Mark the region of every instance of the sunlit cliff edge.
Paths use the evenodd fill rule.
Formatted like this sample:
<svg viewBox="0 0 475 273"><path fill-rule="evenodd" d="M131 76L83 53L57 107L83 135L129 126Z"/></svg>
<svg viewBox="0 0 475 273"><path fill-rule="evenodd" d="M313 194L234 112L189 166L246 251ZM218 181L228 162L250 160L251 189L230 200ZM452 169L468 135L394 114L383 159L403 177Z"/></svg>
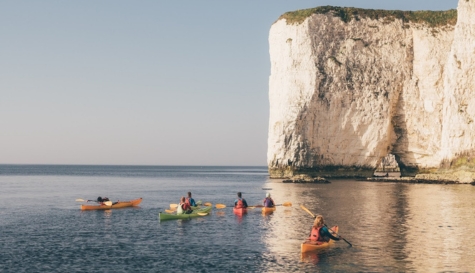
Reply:
<svg viewBox="0 0 475 273"><path fill-rule="evenodd" d="M286 13L272 25L269 36L271 71L269 82L270 113L267 157L269 173L272 178L286 178L301 174L330 177L370 177L386 155L394 154L401 170L401 175L434 180L448 180L467 183L475 180L475 0L460 0L457 10L405 12L332 7L323 7Z"/></svg>

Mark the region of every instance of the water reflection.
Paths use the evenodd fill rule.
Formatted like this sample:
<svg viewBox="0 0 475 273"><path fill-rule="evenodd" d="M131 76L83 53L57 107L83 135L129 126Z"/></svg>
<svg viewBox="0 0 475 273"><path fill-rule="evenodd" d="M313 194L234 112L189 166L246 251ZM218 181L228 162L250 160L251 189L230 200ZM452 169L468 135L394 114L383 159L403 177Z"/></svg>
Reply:
<svg viewBox="0 0 475 273"><path fill-rule="evenodd" d="M214 214L220 217L222 217L226 216L226 212L223 210L217 210Z"/></svg>
<svg viewBox="0 0 475 273"><path fill-rule="evenodd" d="M344 241L337 242L333 247L313 253L300 254L300 243L309 235L313 219L296 205L286 210L278 209L269 217L264 217L263 222L267 230L262 239L269 251L273 255L282 259L286 258L290 255L299 255L301 262L315 265L323 262L327 266L331 255L337 253L340 259L357 260L365 265L358 270L369 271L415 271L419 272L452 271L470 271L474 264L475 234L475 220L472 215L474 203L472 196L475 191L475 187L464 185L423 185L371 182L358 182L347 180L336 180L326 185L314 184L308 185L294 184L285 184L269 181L263 187L272 189L272 198L303 204L314 213L323 214L328 225L340 225L339 233L355 246L350 248ZM341 269L350 272L355 270L349 267Z"/></svg>
<svg viewBox="0 0 475 273"><path fill-rule="evenodd" d="M472 213L467 209L470 204L473 206L472 198L467 199L466 189L473 192L472 187L466 186L455 185L453 186L446 186L428 187L414 186L418 191L411 191L409 201L412 209L413 220L410 226L410 240L406 247L410 260L413 260L415 268L420 269L425 268L430 271L440 270L441 267L445 270L454 270L453 264L469 264L475 257L473 253L475 237L473 231L473 227L475 223Z"/></svg>

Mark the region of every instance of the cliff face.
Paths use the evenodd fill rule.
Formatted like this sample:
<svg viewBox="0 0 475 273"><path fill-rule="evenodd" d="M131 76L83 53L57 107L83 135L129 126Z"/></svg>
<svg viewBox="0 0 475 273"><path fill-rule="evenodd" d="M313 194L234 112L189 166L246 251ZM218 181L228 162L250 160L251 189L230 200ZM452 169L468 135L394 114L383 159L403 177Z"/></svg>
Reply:
<svg viewBox="0 0 475 273"><path fill-rule="evenodd" d="M299 13L288 13L272 25L269 36L271 65L271 73L269 81L270 117L268 145L268 164L271 177L286 177L302 173L337 177L354 176L371 176L383 158L390 153L395 155L403 175L420 175L432 179L447 179L469 182L475 179L475 132L475 89L472 93L475 82L475 0L461 0L457 11L435 12L418 12L378 11L324 7L306 11L304 18L296 18Z"/></svg>

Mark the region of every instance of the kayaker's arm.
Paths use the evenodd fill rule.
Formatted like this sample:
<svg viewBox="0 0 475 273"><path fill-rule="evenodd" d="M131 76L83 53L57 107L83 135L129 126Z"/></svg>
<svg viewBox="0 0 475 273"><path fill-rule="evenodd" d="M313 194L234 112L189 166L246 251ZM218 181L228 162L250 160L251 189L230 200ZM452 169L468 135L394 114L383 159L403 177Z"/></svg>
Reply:
<svg viewBox="0 0 475 273"><path fill-rule="evenodd" d="M336 237L332 234L331 233L325 225L323 228L322 226L321 233L323 233L323 235L328 237L333 240L338 241L340 240L339 235L336 235L339 237Z"/></svg>

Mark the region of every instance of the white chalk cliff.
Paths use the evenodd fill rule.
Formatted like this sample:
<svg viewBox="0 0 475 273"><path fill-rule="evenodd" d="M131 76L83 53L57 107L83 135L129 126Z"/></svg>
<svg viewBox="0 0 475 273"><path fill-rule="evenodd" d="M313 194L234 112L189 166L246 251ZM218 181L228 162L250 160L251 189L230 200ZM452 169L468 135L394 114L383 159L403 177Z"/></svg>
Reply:
<svg viewBox="0 0 475 273"><path fill-rule="evenodd" d="M412 12L367 10L350 8L324 7L301 11L286 13L272 25L269 36L271 67L269 86L270 111L268 145L268 166L271 177L281 178L299 174L319 175L333 177L370 176L387 154L395 154L403 175L429 179L471 182L475 179L475 0L460 0L457 11L425 12Z"/></svg>

